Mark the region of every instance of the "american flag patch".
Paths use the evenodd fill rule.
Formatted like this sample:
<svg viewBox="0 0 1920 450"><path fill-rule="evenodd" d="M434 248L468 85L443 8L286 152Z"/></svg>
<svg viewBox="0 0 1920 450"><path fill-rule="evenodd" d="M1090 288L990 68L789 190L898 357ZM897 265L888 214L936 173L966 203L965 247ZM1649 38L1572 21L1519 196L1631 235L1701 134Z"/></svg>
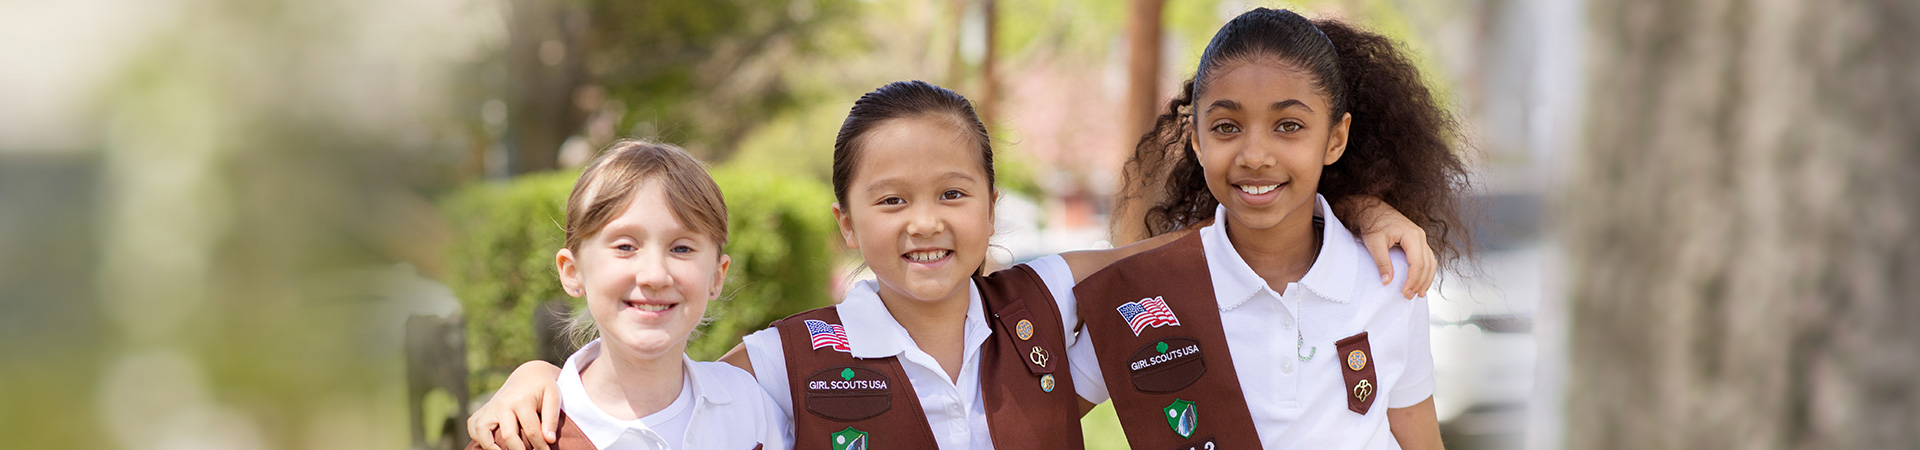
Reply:
<svg viewBox="0 0 1920 450"><path fill-rule="evenodd" d="M1123 318L1128 323L1136 337L1145 329L1149 327L1172 326L1179 326L1180 322L1161 297L1155 297L1141 300L1137 302L1127 302L1120 305L1117 309Z"/></svg>
<svg viewBox="0 0 1920 450"><path fill-rule="evenodd" d="M830 348L837 351L850 352L850 347L843 326L838 324L829 324L820 320L805 320L804 322L810 336L813 349Z"/></svg>

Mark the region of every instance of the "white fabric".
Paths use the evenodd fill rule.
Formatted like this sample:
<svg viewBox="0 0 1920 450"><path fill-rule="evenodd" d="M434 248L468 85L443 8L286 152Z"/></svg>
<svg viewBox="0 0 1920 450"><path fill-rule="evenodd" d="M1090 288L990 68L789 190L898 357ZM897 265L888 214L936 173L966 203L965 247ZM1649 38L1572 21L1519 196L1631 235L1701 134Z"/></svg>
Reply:
<svg viewBox="0 0 1920 450"><path fill-rule="evenodd" d="M1363 244L1331 214L1325 199L1316 195L1315 214L1325 218L1322 250L1305 276L1276 293L1237 253L1225 233L1230 218L1223 207L1216 210L1215 224L1199 230L1233 364L1261 441L1266 448L1360 449L1399 449L1389 429L1385 410L1411 406L1431 397L1433 389L1433 362L1430 349L1427 299L1420 297L1410 301L1400 295L1408 269L1404 253L1396 249L1391 254L1396 274L1392 283L1383 286ZM1380 390L1366 416L1348 410L1342 369L1343 355L1336 355L1335 341L1366 331ZM1083 331L1068 352L1079 382L1082 369L1091 380L1102 380L1089 334ZM1104 390L1092 397L1104 402L1109 396ZM1086 320L1121 320L1117 314L1112 318L1090 317ZM1303 363L1295 353L1314 355Z"/></svg>
<svg viewBox="0 0 1920 450"><path fill-rule="evenodd" d="M876 282L869 280L853 284L837 309L846 332L852 356L863 358L898 357L924 412L939 448L949 450L967 449L981 450L994 448L979 384L981 347L991 335L977 286L969 285L969 302L963 335L966 346L958 379L950 379L934 359L918 347L906 330L891 314L878 296ZM767 328L747 336L742 340L760 385L790 418L794 414L783 345L776 328ZM1071 299L1072 274L1065 262L1055 254L1029 264L1039 273L1057 298L1064 292ZM1078 321L1072 303L1061 305L1065 331ZM1072 342L1070 330L1062 337ZM824 348L810 351L835 351Z"/></svg>
<svg viewBox="0 0 1920 450"><path fill-rule="evenodd" d="M563 367L557 382L561 395L561 406L570 421L580 428L598 450L750 449L757 445L772 449L789 447L790 424L772 400L756 389L752 375L725 363L693 361L684 357L682 389L674 401L659 412L634 420L618 420L591 402L581 378L581 372L601 355L602 343L597 338L570 356Z"/></svg>

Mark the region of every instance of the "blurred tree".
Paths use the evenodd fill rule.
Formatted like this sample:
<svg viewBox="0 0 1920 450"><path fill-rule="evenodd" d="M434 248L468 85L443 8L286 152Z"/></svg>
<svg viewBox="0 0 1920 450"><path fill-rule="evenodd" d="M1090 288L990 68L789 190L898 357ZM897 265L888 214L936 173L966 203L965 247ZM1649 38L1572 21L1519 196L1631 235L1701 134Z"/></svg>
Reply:
<svg viewBox="0 0 1920 450"><path fill-rule="evenodd" d="M1920 226L1920 113L1920 3L1904 0L1679 2L1630 0L1594 3L1585 150L1576 158L1570 200L1570 357L1565 444L1572 449L1815 449L1920 447L1920 350L1920 301L1920 243L1913 234Z"/></svg>
<svg viewBox="0 0 1920 450"><path fill-rule="evenodd" d="M796 59L832 55L823 32L851 15L857 5L848 0L791 0L787 1L715 0L632 1L604 0L515 0L511 9L510 41L503 59L512 96L506 141L511 144L510 174L528 173L556 168L561 144L581 132L591 113L606 111L618 119L604 139L627 135L656 137L676 143L712 162L725 160L750 128L797 104L791 74L785 71ZM595 149L606 142L588 142Z"/></svg>
<svg viewBox="0 0 1920 450"><path fill-rule="evenodd" d="M1121 140L1126 144L1135 145L1140 137L1152 129L1153 123L1166 99L1160 91L1161 47L1163 22L1164 0L1132 0L1129 4L1126 33L1127 43L1128 85L1126 93L1125 135L1133 138ZM1127 195L1117 199L1114 217L1111 223L1111 242L1118 247L1148 237L1143 221L1146 209L1158 199L1149 192L1140 192L1135 195ZM1135 149L1127 148L1121 151L1131 155Z"/></svg>

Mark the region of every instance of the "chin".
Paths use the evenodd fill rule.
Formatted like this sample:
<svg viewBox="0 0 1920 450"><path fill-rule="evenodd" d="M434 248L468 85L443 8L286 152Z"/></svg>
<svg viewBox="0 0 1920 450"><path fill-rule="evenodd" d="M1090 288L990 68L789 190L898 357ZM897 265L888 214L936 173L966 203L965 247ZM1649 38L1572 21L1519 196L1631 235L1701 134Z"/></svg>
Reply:
<svg viewBox="0 0 1920 450"><path fill-rule="evenodd" d="M673 353L680 343L684 342L684 336L680 339L673 339L671 334L660 330L642 330L634 332L608 335L603 333L603 345L620 347L622 351L632 355L647 358L663 356Z"/></svg>

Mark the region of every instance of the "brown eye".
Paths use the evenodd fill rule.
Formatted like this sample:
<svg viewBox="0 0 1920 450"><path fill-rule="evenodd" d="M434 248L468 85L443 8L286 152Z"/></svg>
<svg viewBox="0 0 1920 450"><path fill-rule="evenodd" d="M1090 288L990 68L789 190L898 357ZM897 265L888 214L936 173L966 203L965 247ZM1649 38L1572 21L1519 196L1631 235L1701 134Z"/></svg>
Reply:
<svg viewBox="0 0 1920 450"><path fill-rule="evenodd" d="M1282 122L1276 127L1280 132L1291 133L1299 130L1303 127L1299 123L1293 122Z"/></svg>
<svg viewBox="0 0 1920 450"><path fill-rule="evenodd" d="M964 196L964 193L959 190L955 189L951 189L944 192L942 196L942 200L953 200L958 199Z"/></svg>
<svg viewBox="0 0 1920 450"><path fill-rule="evenodd" d="M1230 123L1222 123L1213 127L1212 130L1217 133L1224 133L1228 134L1237 133L1241 131L1238 126Z"/></svg>

